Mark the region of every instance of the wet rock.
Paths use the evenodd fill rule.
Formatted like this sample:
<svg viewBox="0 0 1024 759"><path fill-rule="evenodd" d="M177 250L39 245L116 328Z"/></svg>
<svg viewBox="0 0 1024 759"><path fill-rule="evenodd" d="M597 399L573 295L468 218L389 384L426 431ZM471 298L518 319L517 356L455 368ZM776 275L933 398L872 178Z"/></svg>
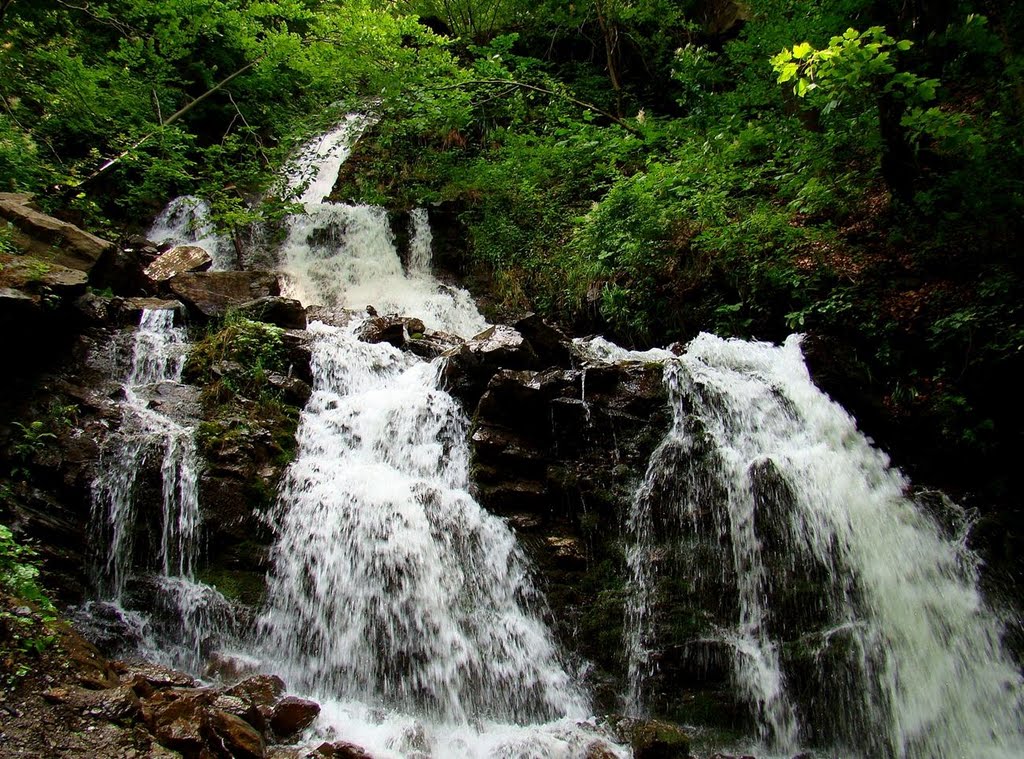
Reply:
<svg viewBox="0 0 1024 759"><path fill-rule="evenodd" d="M233 759L263 759L266 752L266 746L263 736L250 724L238 716L215 708L210 710L208 718L211 731L216 745L224 748Z"/></svg>
<svg viewBox="0 0 1024 759"><path fill-rule="evenodd" d="M110 665L118 675L122 683L133 683L144 682L156 690L167 688L195 688L200 684L196 679L185 673L158 664L141 661L113 661Z"/></svg>
<svg viewBox="0 0 1024 759"><path fill-rule="evenodd" d="M588 745L586 751L584 759L617 759L618 755L604 743L599 741L595 741Z"/></svg>
<svg viewBox="0 0 1024 759"><path fill-rule="evenodd" d="M359 339L369 343L388 343L396 347L402 347L406 341L406 324L409 320L403 317L393 316L377 316L369 319L359 328L358 335Z"/></svg>
<svg viewBox="0 0 1024 759"><path fill-rule="evenodd" d="M75 310L89 323L94 326L104 325L113 320L113 301L111 297L104 296L91 292L87 292L76 299L74 303Z"/></svg>
<svg viewBox="0 0 1024 759"><path fill-rule="evenodd" d="M288 375L309 383L313 381L311 366L312 358L312 352L311 348L312 338L310 334L303 330L286 330L282 335L282 344L289 370Z"/></svg>
<svg viewBox="0 0 1024 759"><path fill-rule="evenodd" d="M625 718L614 722L613 728L618 736L632 748L634 759L689 759L690 736L681 728L670 723L656 720Z"/></svg>
<svg viewBox="0 0 1024 759"><path fill-rule="evenodd" d="M12 193L0 193L0 216L11 222L16 229L15 243L26 252L58 265L88 273L106 252L114 248L113 244L68 223L47 215L31 207L32 195Z"/></svg>
<svg viewBox="0 0 1024 759"><path fill-rule="evenodd" d="M222 652L215 652L210 656L203 673L203 677L227 683L238 683L245 678L252 679L256 670L257 665L255 661L246 657L230 655ZM245 696L244 692L235 692L233 688L228 690L228 694ZM283 681L281 687L282 692L284 688Z"/></svg>
<svg viewBox="0 0 1024 759"><path fill-rule="evenodd" d="M141 705L135 692L129 687L124 686L101 690L95 690L78 687L61 687L49 689L42 694L48 702L65 704L89 716L99 717L111 721L129 721L140 715Z"/></svg>
<svg viewBox="0 0 1024 759"><path fill-rule="evenodd" d="M344 327L348 325L355 316L354 312L347 309L339 308L332 308L320 305L311 305L306 308L306 312L307 322L318 321L329 326ZM376 316L376 310L371 315Z"/></svg>
<svg viewBox="0 0 1024 759"><path fill-rule="evenodd" d="M304 729L313 723L319 715L321 709L320 705L312 701L293 696L287 696L276 703L270 721L271 727L278 736L290 736Z"/></svg>
<svg viewBox="0 0 1024 759"><path fill-rule="evenodd" d="M491 379L501 369L517 370L528 369L536 366L537 358L527 342L514 328L503 325L496 325L445 353L446 363L442 373L446 388L450 393L462 401L467 409L474 408Z"/></svg>
<svg viewBox="0 0 1024 759"><path fill-rule="evenodd" d="M174 247L160 255L143 270L144 275L155 283L166 281L180 273L205 271L212 266L213 260L210 254L202 247L191 245L182 245Z"/></svg>
<svg viewBox="0 0 1024 759"><path fill-rule="evenodd" d="M307 326L307 312L298 300L277 296L265 296L249 301L238 306L236 310L240 315L253 320L269 323L287 329L305 330Z"/></svg>
<svg viewBox="0 0 1024 759"><path fill-rule="evenodd" d="M112 301L111 308L115 312L118 323L131 326L138 325L144 310L159 310L170 309L175 311L175 322L179 323L183 318L185 313L185 307L180 301L157 298L141 297L125 298L116 298Z"/></svg>
<svg viewBox="0 0 1024 759"><path fill-rule="evenodd" d="M203 731L205 710L213 697L213 693L209 691L191 691L176 689L158 691L154 696L142 702L142 712L145 723L161 743L170 748L190 754L196 754L202 750L205 742Z"/></svg>
<svg viewBox="0 0 1024 759"><path fill-rule="evenodd" d="M286 687L284 681L276 675L261 674L250 677L238 683L227 690L226 695L240 697L257 706L272 706L282 696Z"/></svg>
<svg viewBox="0 0 1024 759"><path fill-rule="evenodd" d="M354 744L342 741L338 741L330 743L323 743L311 752L304 755L309 759L373 759L373 756L360 747Z"/></svg>
<svg viewBox="0 0 1024 759"><path fill-rule="evenodd" d="M276 373L269 373L266 378L267 383L272 387L280 391L284 400L293 405L304 406L312 394L312 389L309 384L297 378L291 377Z"/></svg>
<svg viewBox="0 0 1024 759"><path fill-rule="evenodd" d="M427 360L433 360L462 344L463 340L458 336L443 332L429 330L422 334L418 333L410 333L410 339L404 346L407 350Z"/></svg>
<svg viewBox="0 0 1024 759"><path fill-rule="evenodd" d="M171 292L189 307L190 311L205 317L222 316L227 310L263 297L280 295L280 283L277 273L266 271L217 271L179 274L168 281Z"/></svg>
<svg viewBox="0 0 1024 759"><path fill-rule="evenodd" d="M233 715L245 721L261 733L266 731L268 725L265 717L257 706L244 697L220 694L213 700L211 707Z"/></svg>
<svg viewBox="0 0 1024 759"><path fill-rule="evenodd" d="M553 367L572 368L572 360L571 341L562 331L550 325L535 313L529 313L514 324L515 328L529 344L537 358L540 365L546 367Z"/></svg>

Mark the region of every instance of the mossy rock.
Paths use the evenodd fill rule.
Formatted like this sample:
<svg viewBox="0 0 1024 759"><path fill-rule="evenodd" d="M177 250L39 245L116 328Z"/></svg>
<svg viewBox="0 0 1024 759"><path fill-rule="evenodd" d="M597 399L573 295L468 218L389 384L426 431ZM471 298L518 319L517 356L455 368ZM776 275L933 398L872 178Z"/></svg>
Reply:
<svg viewBox="0 0 1024 759"><path fill-rule="evenodd" d="M690 755L690 735L677 725L665 721L628 718L621 718L613 721L612 726L618 737L632 747L634 759L688 759Z"/></svg>
<svg viewBox="0 0 1024 759"><path fill-rule="evenodd" d="M266 582L264 573L242 570L234 570L214 568L209 568L199 573L198 578L203 582L214 587L226 598L253 608L261 606L265 600L266 594Z"/></svg>

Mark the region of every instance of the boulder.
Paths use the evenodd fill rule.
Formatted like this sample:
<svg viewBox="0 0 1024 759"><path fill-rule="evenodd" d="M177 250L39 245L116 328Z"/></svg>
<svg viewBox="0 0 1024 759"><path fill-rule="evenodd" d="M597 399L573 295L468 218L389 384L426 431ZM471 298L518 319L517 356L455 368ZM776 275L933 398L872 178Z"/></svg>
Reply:
<svg viewBox="0 0 1024 759"><path fill-rule="evenodd" d="M570 339L560 330L550 325L535 313L529 313L514 324L515 328L529 344L536 355L541 366L550 367L572 368L573 364Z"/></svg>
<svg viewBox="0 0 1024 759"><path fill-rule="evenodd" d="M250 724L238 716L219 709L214 708L209 711L208 720L209 728L217 745L227 750L229 755L235 759L263 759L266 753L266 746L263 736Z"/></svg>
<svg viewBox="0 0 1024 759"><path fill-rule="evenodd" d="M288 363L288 376L299 379L311 384L313 380L311 365L312 361L311 335L304 330L286 330L281 337L285 356Z"/></svg>
<svg viewBox="0 0 1024 759"><path fill-rule="evenodd" d="M190 311L207 318L222 316L229 310L250 302L256 298L280 295L280 283L277 273L266 271L216 271L178 274L168 282L171 292L189 307Z"/></svg>
<svg viewBox="0 0 1024 759"><path fill-rule="evenodd" d="M16 227L15 243L26 252L52 263L84 272L90 272L103 255L114 247L112 243L82 230L76 226L47 215L32 207L30 194L0 193L0 216L11 222Z"/></svg>
<svg viewBox="0 0 1024 759"><path fill-rule="evenodd" d="M298 300L277 296L264 296L242 304L236 308L237 313L247 318L276 325L285 329L305 330L307 326L307 317L305 309Z"/></svg>
<svg viewBox="0 0 1024 759"><path fill-rule="evenodd" d="M17 289L2 287L0 291L0 324L9 325L14 325L34 317L39 307L37 299Z"/></svg>
<svg viewBox="0 0 1024 759"><path fill-rule="evenodd" d="M270 719L271 727L278 736L290 736L304 729L313 723L319 715L321 709L320 705L312 701L293 696L287 696L276 703Z"/></svg>
<svg viewBox="0 0 1024 759"><path fill-rule="evenodd" d="M315 749L304 756L308 759L373 759L373 756L357 745L342 741L337 741L330 743L323 743Z"/></svg>
<svg viewBox="0 0 1024 759"><path fill-rule="evenodd" d="M166 281L181 273L206 271L212 266L213 260L210 254L204 249L198 246L190 245L180 245L172 248L161 254L144 269L144 274L155 283Z"/></svg>
<svg viewBox="0 0 1024 759"><path fill-rule="evenodd" d="M286 689L284 681L279 677L275 675L260 674L245 679L228 689L225 694L232 696L240 697L257 706L270 706L277 702Z"/></svg>
<svg viewBox="0 0 1024 759"><path fill-rule="evenodd" d="M280 391L284 400L293 405L301 407L305 405L313 393L309 384L295 377L290 377L277 373L269 373L266 378L267 383L272 387Z"/></svg>
<svg viewBox="0 0 1024 759"><path fill-rule="evenodd" d="M388 343L396 347L402 347L406 341L406 323L408 319L396 316L377 316L369 318L359 329L358 334L359 339L369 343Z"/></svg>
<svg viewBox="0 0 1024 759"><path fill-rule="evenodd" d="M131 721L140 714L141 706L136 694L128 685L101 690L94 690L81 687L61 687L49 689L42 694L45 699L53 703L63 703L89 716L99 717L112 721Z"/></svg>
<svg viewBox="0 0 1024 759"><path fill-rule="evenodd" d="M177 689L160 690L142 703L143 719L150 730L162 744L170 748L182 751L189 755L198 754L203 748L205 742L203 731L205 709L215 695L210 691L196 691Z"/></svg>
<svg viewBox="0 0 1024 759"><path fill-rule="evenodd" d="M265 732L268 726L265 717L258 707L248 700L239 696L220 694L213 701L211 706L215 709L231 714L243 720L260 732Z"/></svg>
<svg viewBox="0 0 1024 759"><path fill-rule="evenodd" d="M619 738L632 747L634 759L689 759L690 736L679 726L659 720L624 718L614 723L613 727Z"/></svg>
<svg viewBox="0 0 1024 759"><path fill-rule="evenodd" d="M116 297L111 304L116 316L117 322L127 326L134 326L139 324L143 310L158 310L171 309L175 311L175 322L179 323L185 315L185 307L180 301L157 298L138 297L124 299Z"/></svg>

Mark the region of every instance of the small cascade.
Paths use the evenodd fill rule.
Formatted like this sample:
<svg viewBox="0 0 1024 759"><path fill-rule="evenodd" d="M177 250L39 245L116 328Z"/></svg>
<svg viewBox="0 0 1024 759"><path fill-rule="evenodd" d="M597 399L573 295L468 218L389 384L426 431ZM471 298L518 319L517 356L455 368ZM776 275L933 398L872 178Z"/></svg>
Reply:
<svg viewBox="0 0 1024 759"><path fill-rule="evenodd" d="M321 724L383 756L427 755L439 757L542 756L581 757L597 736L577 728L576 721L587 715L587 700L563 666L551 634L540 616L545 604L531 583L528 563L506 523L483 510L468 493L468 422L456 401L439 388L440 362L428 363L386 344L369 344L356 339L357 324L339 328L312 322L314 390L300 421L297 458L289 469L272 522L277 532L267 606L260 622L261 654L289 683L325 703ZM471 336L488 326L465 291L443 286L430 275L430 230L425 211L412 214L412 254L407 272L403 270L383 208L324 203L336 170L316 171L307 162L321 160L322 151L312 146L301 153L291 176L292 187L313 176L302 195L306 213L292 218L281 255L293 295L305 302L420 317L429 328ZM358 131L358 122L349 121L316 145L328 145L334 160Z"/></svg>
<svg viewBox="0 0 1024 759"><path fill-rule="evenodd" d="M651 647L656 615L653 596L660 575L687 571L694 586L705 588L702 606L731 609L731 620L721 620L707 633L732 651L732 682L757 721L763 746L791 756L803 744L825 748L840 756L936 759L970 756L1004 759L1024 755L1021 675L1001 646L1002 624L978 594L975 559L967 552L962 535L946 535L935 519L909 496L909 484L856 428L854 420L812 384L795 335L780 346L699 336L678 359L665 354L665 380L673 406L674 425L654 455L626 522L629 570L626 645L629 658L629 708L643 711L646 684L655 670ZM666 567L664 538L667 534L682 547L679 563ZM634 357L598 344L590 358L620 360ZM711 550L699 554L701 539L710 543ZM800 691L790 681L799 671Z"/></svg>
<svg viewBox="0 0 1024 759"><path fill-rule="evenodd" d="M217 231L211 219L211 211L207 202L195 196L187 195L173 199L156 218L147 234L148 238L160 245L194 245L202 248L208 252L213 260L211 270L227 270L235 268L235 260L236 256L232 242Z"/></svg>
<svg viewBox="0 0 1024 759"><path fill-rule="evenodd" d="M433 253L432 249L433 241L432 231L430 225L427 210L423 208L416 208L410 212L410 223L411 231L408 270L411 275L430 275Z"/></svg>
<svg viewBox="0 0 1024 759"><path fill-rule="evenodd" d="M175 311L171 309L144 310L133 342L130 369L123 387L122 426L108 441L102 453L101 466L93 488L93 525L102 559L96 575L101 598L119 608L125 619L132 617L131 625L143 629L149 621L123 608L131 603L128 584L143 572L151 571L158 604L165 604L174 629L160 644L140 633L151 656L177 664L195 666L199 660L199 644L213 632L209 616L197 599L200 595L217 604L216 591L192 581L200 546L198 481L199 463L193 428L176 420L162 410L165 404L174 406L174 391L179 387L187 344L184 329L174 325ZM152 506L143 499L149 483L139 482L158 456L160 483L159 519L153 519L146 513ZM147 536L143 524L159 523L159 536ZM139 534L147 538L147 545L135 545Z"/></svg>

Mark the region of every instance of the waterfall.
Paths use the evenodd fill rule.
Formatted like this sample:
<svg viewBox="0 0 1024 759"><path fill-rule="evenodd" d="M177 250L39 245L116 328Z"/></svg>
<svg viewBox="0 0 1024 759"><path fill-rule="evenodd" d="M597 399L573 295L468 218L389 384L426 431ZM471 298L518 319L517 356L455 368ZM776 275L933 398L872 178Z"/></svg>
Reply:
<svg viewBox="0 0 1024 759"><path fill-rule="evenodd" d="M314 391L298 426L298 456L288 470L272 522L277 532L267 606L260 623L262 657L293 686L325 702L323 722L382 756L582 756L593 737L574 722L587 714L587 701L563 666L551 634L542 620L543 601L531 583L529 565L506 522L483 510L469 495L467 421L456 401L439 388L440 361L426 362L386 344L368 344L356 339L357 323L343 329L312 322ZM302 194L306 213L291 218L281 255L292 293L306 302L419 317L430 328L471 336L487 326L467 292L441 285L429 272L430 237L425 213L412 215L414 256L404 273L383 208L324 203L337 169L323 173L308 164L322 159L323 151L313 145L300 153L289 184L309 182ZM327 146L334 162L357 133L360 123L350 120L316 145Z"/></svg>
<svg viewBox="0 0 1024 759"><path fill-rule="evenodd" d="M170 663L195 668L200 663L200 645L216 628L210 607L223 607L226 603L213 588L194 582L193 576L200 545L199 527L200 521L198 485L199 460L194 439L194 429L161 410L165 403L173 404L173 393L167 398L163 391L180 387L182 369L188 345L184 329L176 326L174 309L145 309L134 334L130 367L123 387L122 426L105 444L93 490L93 528L99 553L105 555L96 574L101 597L116 607L118 615L134 616L133 626L146 627L150 621L124 608L131 605L127 585L142 569L152 571L161 604L166 605L172 632L152 638L145 646L149 654ZM135 536L141 532L140 519L149 519L140 511L144 487L138 480L154 457L159 457L160 489L159 537L152 546L135 546Z"/></svg>
<svg viewBox="0 0 1024 759"><path fill-rule="evenodd" d="M211 270L225 270L234 268L235 254L232 242L217 232L211 218L211 210L206 200L186 194L172 200L155 219L147 234L148 238L160 245L192 245L200 247L207 251L213 260Z"/></svg>
<svg viewBox="0 0 1024 759"><path fill-rule="evenodd" d="M909 483L857 429L854 420L811 382L796 335L779 346L700 335L679 358L662 354L674 416L673 426L653 456L626 523L630 575L626 635L630 672L630 708L642 712L645 682L654 670L651 652L653 593L659 572L682 570L654 566L657 535L675 534L685 547L704 535L712 544L711 559L687 562L695 584L720 595L727 586L736 606L732 618L712 633L732 650L733 683L756 717L764 745L792 754L802 742L826 747L842 756L938 759L968 756L1007 759L1024 755L1021 675L1001 646L1002 624L977 591L977 560L966 550L963 535L946 535L938 521L909 496ZM789 672L804 655L815 665L801 672L801 693L796 693ZM603 360L629 358L600 346L589 355Z"/></svg>

